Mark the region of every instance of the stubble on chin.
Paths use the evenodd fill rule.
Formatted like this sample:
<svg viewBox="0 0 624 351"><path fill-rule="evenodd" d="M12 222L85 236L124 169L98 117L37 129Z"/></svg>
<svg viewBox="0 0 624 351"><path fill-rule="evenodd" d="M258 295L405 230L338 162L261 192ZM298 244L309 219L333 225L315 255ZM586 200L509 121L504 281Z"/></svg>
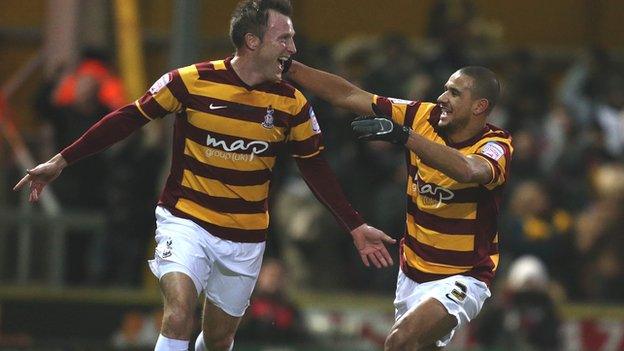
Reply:
<svg viewBox="0 0 624 351"><path fill-rule="evenodd" d="M457 123L453 123L453 121L448 121L448 122L444 124L440 124L439 122L438 126L439 130L444 132L446 134L452 133L460 128L462 126L458 126Z"/></svg>
<svg viewBox="0 0 624 351"><path fill-rule="evenodd" d="M442 123L438 122L438 125L437 125L440 130L444 131L448 131L450 128L450 123L446 122L448 123Z"/></svg>

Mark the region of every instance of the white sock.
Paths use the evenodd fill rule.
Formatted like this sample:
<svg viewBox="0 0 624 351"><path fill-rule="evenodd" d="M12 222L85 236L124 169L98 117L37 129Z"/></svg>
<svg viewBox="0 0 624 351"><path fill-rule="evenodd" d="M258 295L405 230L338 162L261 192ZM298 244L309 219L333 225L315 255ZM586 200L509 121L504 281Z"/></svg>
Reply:
<svg viewBox="0 0 624 351"><path fill-rule="evenodd" d="M188 351L189 340L180 340L168 338L160 334L158 338L155 346L154 351Z"/></svg>
<svg viewBox="0 0 624 351"><path fill-rule="evenodd" d="M203 331L202 331L197 338L195 344L195 351L207 351L206 347L205 346L203 335ZM234 343L232 343L229 349L229 351L232 351Z"/></svg>

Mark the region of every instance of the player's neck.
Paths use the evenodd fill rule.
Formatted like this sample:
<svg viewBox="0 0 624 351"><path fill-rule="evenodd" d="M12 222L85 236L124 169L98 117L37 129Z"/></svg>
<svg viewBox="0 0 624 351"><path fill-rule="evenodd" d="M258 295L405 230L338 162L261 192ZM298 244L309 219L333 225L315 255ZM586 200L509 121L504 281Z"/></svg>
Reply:
<svg viewBox="0 0 624 351"><path fill-rule="evenodd" d="M249 86L253 87L264 82L265 80L261 73L259 73L255 67L254 63L251 58L246 55L241 55L236 54L231 61L231 66L242 81Z"/></svg>
<svg viewBox="0 0 624 351"><path fill-rule="evenodd" d="M473 123L465 126L465 127L458 130L449 131L446 136L449 141L455 144L461 143L466 141L474 137L482 132L485 126L485 123Z"/></svg>

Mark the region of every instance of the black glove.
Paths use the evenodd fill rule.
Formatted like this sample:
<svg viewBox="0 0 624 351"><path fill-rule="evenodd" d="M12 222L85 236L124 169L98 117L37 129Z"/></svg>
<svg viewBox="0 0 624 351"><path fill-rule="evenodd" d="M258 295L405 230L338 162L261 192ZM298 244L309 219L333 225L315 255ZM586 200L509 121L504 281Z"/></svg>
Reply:
<svg viewBox="0 0 624 351"><path fill-rule="evenodd" d="M378 140L387 141L399 145L403 145L408 141L410 129L404 126L402 126L383 116L363 116L355 119L351 124L353 131L360 140Z"/></svg>

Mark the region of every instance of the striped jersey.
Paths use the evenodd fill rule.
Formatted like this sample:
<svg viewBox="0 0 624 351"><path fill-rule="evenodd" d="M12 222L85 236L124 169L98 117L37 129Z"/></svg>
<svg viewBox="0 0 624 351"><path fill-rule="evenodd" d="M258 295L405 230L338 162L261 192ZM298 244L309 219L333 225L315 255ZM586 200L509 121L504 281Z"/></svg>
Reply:
<svg viewBox="0 0 624 351"><path fill-rule="evenodd" d="M244 83L230 65L231 57L224 60L200 63L174 70L162 76L135 104L146 119L160 118L169 113L175 113L172 162L171 171L158 203L177 216L193 220L215 236L238 242L260 242L265 240L269 221L268 205L267 201L271 176L278 152L282 149L295 157L311 157L320 153L323 148L321 141L321 132L312 109L303 94L285 82L267 83L251 87Z"/></svg>
<svg viewBox="0 0 624 351"><path fill-rule="evenodd" d="M416 154L408 150L406 154L408 169L406 231L401 243L401 270L417 283L435 280L458 274L471 276L490 285L499 261L497 220L503 187L508 177L509 166L513 150L510 133L489 124L476 136L457 145L445 139L443 133L437 128L441 109L436 104L410 101L375 96L373 104L377 112L391 117L397 123L406 126L431 141L454 148L463 154L484 158L492 168L492 181L488 184L460 183L422 162Z"/></svg>

